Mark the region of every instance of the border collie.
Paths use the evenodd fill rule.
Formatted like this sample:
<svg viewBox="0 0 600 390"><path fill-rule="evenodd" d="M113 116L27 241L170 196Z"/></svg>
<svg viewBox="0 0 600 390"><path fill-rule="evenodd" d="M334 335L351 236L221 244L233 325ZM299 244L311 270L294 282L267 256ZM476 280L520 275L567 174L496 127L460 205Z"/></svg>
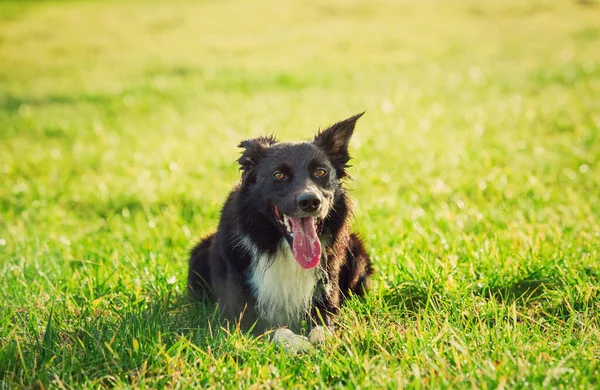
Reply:
<svg viewBox="0 0 600 390"><path fill-rule="evenodd" d="M217 231L205 238L192 250L189 266L188 285L190 294L195 297L208 296L215 300L226 317L257 333L273 330L271 337L274 342L295 350L302 350L322 341L333 325L333 317L350 293L363 297L373 270L361 239L350 231L351 219L351 204L345 192L342 179L348 176L347 169L349 160L348 145L360 113L317 133L312 142L287 143L278 141L272 136L246 140L238 144L243 150L240 158L241 182L231 192L223 207ZM313 326L308 338L296 334L305 320Z"/></svg>

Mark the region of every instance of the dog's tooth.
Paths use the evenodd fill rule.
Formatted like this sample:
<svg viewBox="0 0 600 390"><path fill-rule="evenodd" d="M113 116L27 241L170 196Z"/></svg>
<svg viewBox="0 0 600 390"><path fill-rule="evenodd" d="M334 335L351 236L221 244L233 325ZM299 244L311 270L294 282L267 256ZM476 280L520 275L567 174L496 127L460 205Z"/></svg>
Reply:
<svg viewBox="0 0 600 390"><path fill-rule="evenodd" d="M288 217L286 216L284 216L284 220L285 226L288 231L291 231L291 225Z"/></svg>

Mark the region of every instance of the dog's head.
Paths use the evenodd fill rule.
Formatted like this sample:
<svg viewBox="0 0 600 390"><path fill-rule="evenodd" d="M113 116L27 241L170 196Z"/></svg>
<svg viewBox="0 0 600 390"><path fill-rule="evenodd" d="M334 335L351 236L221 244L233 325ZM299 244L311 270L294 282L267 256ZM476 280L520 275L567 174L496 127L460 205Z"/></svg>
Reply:
<svg viewBox="0 0 600 390"><path fill-rule="evenodd" d="M313 268L318 264L321 254L321 245L319 239L324 220L332 209L336 192L341 187L341 179L347 176L349 156L348 147L356 122L362 113L337 123L318 133L311 142L289 143L280 143L273 137L262 137L244 141L238 146L244 149L239 160L242 172L242 185L244 195L250 197L250 203L256 210L264 215L277 227L292 249L296 261L304 268Z"/></svg>

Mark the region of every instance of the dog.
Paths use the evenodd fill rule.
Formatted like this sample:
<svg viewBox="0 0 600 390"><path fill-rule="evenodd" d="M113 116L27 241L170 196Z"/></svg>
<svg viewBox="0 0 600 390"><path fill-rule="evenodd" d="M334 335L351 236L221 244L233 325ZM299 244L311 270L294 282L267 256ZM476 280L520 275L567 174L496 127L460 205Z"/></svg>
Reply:
<svg viewBox="0 0 600 390"><path fill-rule="evenodd" d="M365 113L360 113L319 132L312 141L295 143L279 142L272 136L245 140L238 145L243 151L238 161L241 172L241 181L230 193L222 209L217 231L201 240L191 251L188 278L188 291L194 297L208 297L216 301L225 317L258 334L272 330L270 336L273 341L291 349L303 350L323 341L333 328L333 319L346 299L352 294L363 297L368 288L373 269L361 238L351 231L352 207L343 185L350 158L348 148L357 120ZM308 322L312 327L308 338L294 332Z"/></svg>

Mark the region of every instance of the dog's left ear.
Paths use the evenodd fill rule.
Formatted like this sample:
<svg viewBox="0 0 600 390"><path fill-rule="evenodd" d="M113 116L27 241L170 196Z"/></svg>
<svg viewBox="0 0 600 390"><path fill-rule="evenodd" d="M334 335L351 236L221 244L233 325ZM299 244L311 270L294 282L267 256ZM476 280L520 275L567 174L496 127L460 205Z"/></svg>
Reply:
<svg viewBox="0 0 600 390"><path fill-rule="evenodd" d="M243 141L237 146L244 149L242 156L237 160L240 165L240 170L242 170L242 179L245 181L254 176L254 171L260 160L264 156L266 149L278 142L274 136L264 136Z"/></svg>
<svg viewBox="0 0 600 390"><path fill-rule="evenodd" d="M349 143L357 121L364 113L364 112L337 123L326 129L319 132L315 137L313 143L320 148L325 151L336 168L337 176L340 178L347 176L346 168L350 167L347 164L350 159L348 148Z"/></svg>

